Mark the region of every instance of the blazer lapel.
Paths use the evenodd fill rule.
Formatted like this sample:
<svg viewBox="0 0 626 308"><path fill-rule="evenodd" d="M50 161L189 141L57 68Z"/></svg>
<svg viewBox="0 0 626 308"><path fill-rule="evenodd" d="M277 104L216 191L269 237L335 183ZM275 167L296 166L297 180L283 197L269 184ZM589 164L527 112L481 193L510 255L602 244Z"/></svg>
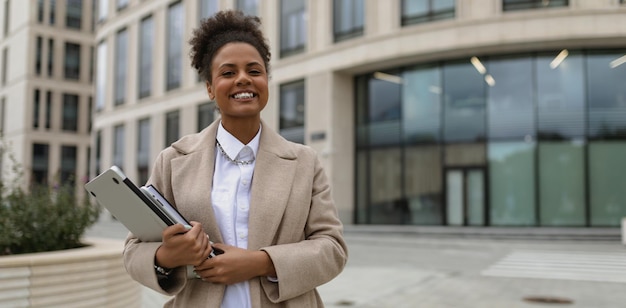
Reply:
<svg viewBox="0 0 626 308"><path fill-rule="evenodd" d="M211 196L215 159L215 138L219 121L216 121L203 132L198 144L194 145L188 154L177 158L172 161L172 184L176 199L181 211L188 219L202 222L205 231L210 237L213 242L223 242L222 236L218 227L212 206Z"/></svg>
<svg viewBox="0 0 626 308"><path fill-rule="evenodd" d="M271 244L287 205L290 192L297 165L296 156L290 149L288 143L264 123L256 160L251 193L249 223L249 234L248 249L255 250Z"/></svg>

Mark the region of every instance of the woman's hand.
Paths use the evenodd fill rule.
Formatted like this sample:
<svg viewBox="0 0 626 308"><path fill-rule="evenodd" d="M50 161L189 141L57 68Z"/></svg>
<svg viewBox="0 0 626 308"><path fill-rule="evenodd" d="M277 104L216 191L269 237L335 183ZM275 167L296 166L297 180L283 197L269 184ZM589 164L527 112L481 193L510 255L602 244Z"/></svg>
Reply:
<svg viewBox="0 0 626 308"><path fill-rule="evenodd" d="M166 228L162 234L162 245L156 250L155 261L157 265L167 268L173 268L185 265L199 265L208 257L211 250L209 243L209 237L204 232L200 223L191 221L192 228L188 230L181 224L177 224Z"/></svg>
<svg viewBox="0 0 626 308"><path fill-rule="evenodd" d="M213 247L223 250L224 253L212 258L206 260L195 267L195 271L203 280L228 285L248 280L258 276L266 276L275 277L276 275L274 267L270 257L265 251L256 251L243 249L219 243L215 243Z"/></svg>

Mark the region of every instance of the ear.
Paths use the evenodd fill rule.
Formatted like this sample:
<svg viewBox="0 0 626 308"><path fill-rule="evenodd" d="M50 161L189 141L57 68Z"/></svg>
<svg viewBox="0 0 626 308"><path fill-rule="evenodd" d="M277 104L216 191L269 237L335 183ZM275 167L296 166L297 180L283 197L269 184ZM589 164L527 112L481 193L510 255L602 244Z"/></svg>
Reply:
<svg viewBox="0 0 626 308"><path fill-rule="evenodd" d="M215 95L212 88L211 84L207 81L205 83L208 95L210 100L214 100L215 99Z"/></svg>

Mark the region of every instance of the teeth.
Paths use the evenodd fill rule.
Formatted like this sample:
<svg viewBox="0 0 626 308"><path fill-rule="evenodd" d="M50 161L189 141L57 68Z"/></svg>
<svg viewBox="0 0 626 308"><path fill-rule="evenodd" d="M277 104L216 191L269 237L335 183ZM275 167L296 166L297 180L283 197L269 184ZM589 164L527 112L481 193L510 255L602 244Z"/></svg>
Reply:
<svg viewBox="0 0 626 308"><path fill-rule="evenodd" d="M253 94L248 92L243 92L245 93L238 93L233 96L233 97L237 99L248 98L252 98L253 96Z"/></svg>

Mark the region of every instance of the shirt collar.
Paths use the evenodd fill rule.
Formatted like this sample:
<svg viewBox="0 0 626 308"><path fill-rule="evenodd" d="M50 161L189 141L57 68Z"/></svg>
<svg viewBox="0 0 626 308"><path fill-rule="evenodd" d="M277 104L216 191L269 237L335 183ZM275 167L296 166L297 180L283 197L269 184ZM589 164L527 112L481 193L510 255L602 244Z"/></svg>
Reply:
<svg viewBox="0 0 626 308"><path fill-rule="evenodd" d="M253 139L246 145L241 142L224 128L221 122L218 127L217 134L216 138L228 156L234 159L238 159L237 157L243 148L247 145L253 152L254 159L256 158L258 150L261 131L263 126L261 124L257 133Z"/></svg>

